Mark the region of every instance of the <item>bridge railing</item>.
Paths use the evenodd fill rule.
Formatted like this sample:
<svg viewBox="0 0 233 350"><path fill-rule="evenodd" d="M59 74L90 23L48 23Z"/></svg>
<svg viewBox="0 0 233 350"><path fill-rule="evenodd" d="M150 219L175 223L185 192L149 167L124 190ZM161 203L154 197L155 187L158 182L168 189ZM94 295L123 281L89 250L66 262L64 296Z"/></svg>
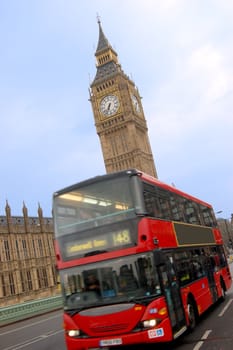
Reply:
<svg viewBox="0 0 233 350"><path fill-rule="evenodd" d="M43 299L33 300L35 301L25 302L20 304L16 304L11 306L0 308L0 326L1 326L15 322L21 320L32 317L33 316L38 315L51 311L62 308L62 300L61 296L54 296L56 297L51 297Z"/></svg>

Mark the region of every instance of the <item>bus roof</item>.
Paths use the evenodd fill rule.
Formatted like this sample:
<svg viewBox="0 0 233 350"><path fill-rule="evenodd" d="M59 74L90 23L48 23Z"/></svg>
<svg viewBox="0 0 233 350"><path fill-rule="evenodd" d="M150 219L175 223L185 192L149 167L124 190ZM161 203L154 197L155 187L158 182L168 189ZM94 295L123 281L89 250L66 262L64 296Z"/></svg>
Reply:
<svg viewBox="0 0 233 350"><path fill-rule="evenodd" d="M212 208L212 206L208 203L200 199L178 189L174 186L165 183L141 171L134 168L130 169L129 169L102 175L98 175L94 177L79 182L55 192L53 196L55 197L60 195L71 191L77 189L77 187L82 187L98 182L104 181L105 179L109 179L114 178L121 175L135 176L139 176L140 177L144 180L161 188L165 189L194 201L209 207Z"/></svg>

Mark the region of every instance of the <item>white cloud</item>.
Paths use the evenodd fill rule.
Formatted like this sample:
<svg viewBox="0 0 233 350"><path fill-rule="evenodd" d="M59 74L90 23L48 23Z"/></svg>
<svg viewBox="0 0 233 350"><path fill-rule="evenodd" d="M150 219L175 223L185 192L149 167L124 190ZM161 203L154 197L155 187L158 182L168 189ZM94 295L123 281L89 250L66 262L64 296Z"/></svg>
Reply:
<svg viewBox="0 0 233 350"><path fill-rule="evenodd" d="M217 49L210 45L207 45L202 47L198 48L193 51L187 64L187 78L192 80L194 78L199 81L199 87L201 94L202 100L207 100L208 103L214 102L217 99L221 98L228 92L232 85L230 87L230 77L229 73L226 68L223 54Z"/></svg>

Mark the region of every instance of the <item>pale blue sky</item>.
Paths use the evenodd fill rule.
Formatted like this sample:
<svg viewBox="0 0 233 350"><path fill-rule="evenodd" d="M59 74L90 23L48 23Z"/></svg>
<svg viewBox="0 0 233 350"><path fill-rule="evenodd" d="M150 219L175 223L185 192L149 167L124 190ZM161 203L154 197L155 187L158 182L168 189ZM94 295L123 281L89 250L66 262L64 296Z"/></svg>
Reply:
<svg viewBox="0 0 233 350"><path fill-rule="evenodd" d="M222 216L228 219L233 211L233 164L232 160L233 136L233 0L145 0L126 0L121 2L113 0L0 0L0 113L1 127L0 148L1 170L0 197L0 215L5 215L5 204L8 199L13 215L21 215L24 200L31 216L37 215L38 201L46 216L51 216L52 194L57 190L90 177L106 173L99 141L95 129L88 88L96 73L94 54L98 40L98 27L96 15L100 15L104 33L116 51L123 69L135 82L140 92L149 129L150 140L159 178L164 182L173 183L182 190L211 203L216 211L223 210Z"/></svg>

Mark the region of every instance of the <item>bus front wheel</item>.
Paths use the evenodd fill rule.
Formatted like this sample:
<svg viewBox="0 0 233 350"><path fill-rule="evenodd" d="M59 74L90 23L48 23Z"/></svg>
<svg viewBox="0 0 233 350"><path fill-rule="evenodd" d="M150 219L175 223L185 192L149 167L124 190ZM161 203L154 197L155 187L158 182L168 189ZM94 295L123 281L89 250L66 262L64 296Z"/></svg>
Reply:
<svg viewBox="0 0 233 350"><path fill-rule="evenodd" d="M190 331L193 331L196 326L197 322L197 310L195 302L190 298L188 301L187 307L188 311L188 317L189 323L188 327Z"/></svg>

